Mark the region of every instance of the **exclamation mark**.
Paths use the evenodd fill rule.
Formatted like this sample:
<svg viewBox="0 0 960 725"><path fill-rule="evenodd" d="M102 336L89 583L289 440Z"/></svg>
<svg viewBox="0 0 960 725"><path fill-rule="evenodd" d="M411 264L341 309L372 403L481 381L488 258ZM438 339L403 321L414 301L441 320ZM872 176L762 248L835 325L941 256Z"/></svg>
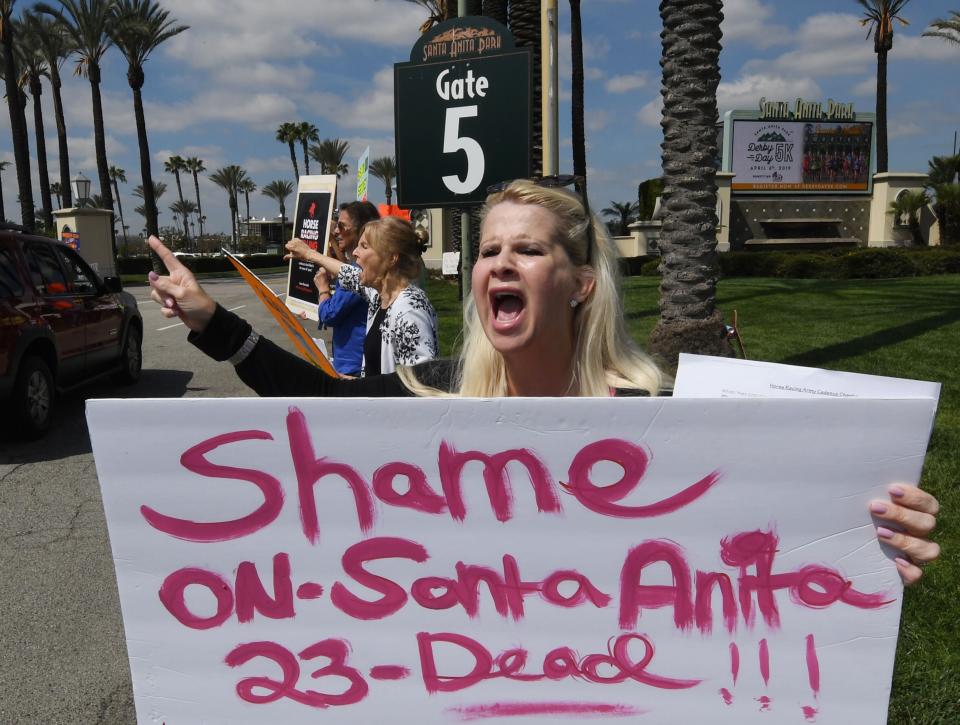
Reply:
<svg viewBox="0 0 960 725"><path fill-rule="evenodd" d="M736 643L730 643L729 647L730 655L731 671L733 686L735 689L738 677L740 664L740 657L739 650ZM726 705L731 705L733 701L733 697L731 691L726 688L721 688L719 692L723 700Z"/></svg>
<svg viewBox="0 0 960 725"><path fill-rule="evenodd" d="M808 674L808 681L815 700L818 700L820 685L820 672L813 634L809 634L806 638L806 663ZM817 707L811 706L803 706L802 710L805 718L809 722L814 722L818 711Z"/></svg>
<svg viewBox="0 0 960 725"><path fill-rule="evenodd" d="M760 640L759 647L759 661L760 671L765 687L767 687L769 682L770 668L768 644L766 638ZM756 699L761 705L761 711L769 711L771 700L766 694Z"/></svg>

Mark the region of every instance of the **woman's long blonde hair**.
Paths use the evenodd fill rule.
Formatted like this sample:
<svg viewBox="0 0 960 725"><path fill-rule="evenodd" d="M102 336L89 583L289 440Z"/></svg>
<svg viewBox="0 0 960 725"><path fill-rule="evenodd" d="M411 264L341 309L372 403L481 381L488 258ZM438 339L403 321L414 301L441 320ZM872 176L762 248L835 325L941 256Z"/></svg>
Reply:
<svg viewBox="0 0 960 725"><path fill-rule="evenodd" d="M575 266L590 266L595 281L593 292L574 310L574 364L570 390L581 396L608 397L611 388L646 390L652 396L659 391L662 379L659 369L631 340L626 330L619 287L617 252L605 226L594 216L588 217L580 196L561 188L547 188L527 180L519 180L511 183L507 188L488 197L482 213L483 221L494 206L503 202L537 205L546 208L556 216L560 242ZM419 382L410 368L398 368L403 384L418 396L439 396L502 397L507 395L507 377L503 359L484 334L472 297L464 303L464 328L463 343L456 361L450 394ZM595 247L589 251L588 224L592 224Z"/></svg>

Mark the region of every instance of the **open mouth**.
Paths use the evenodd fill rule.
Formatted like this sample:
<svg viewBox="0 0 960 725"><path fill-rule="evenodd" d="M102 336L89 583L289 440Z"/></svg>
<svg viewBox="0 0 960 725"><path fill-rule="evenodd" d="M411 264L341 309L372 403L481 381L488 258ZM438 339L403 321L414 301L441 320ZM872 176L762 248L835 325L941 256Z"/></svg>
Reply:
<svg viewBox="0 0 960 725"><path fill-rule="evenodd" d="M505 324L509 324L515 322L520 316L524 308L525 303L522 297L515 293L506 291L492 293L492 309L494 318L498 323Z"/></svg>

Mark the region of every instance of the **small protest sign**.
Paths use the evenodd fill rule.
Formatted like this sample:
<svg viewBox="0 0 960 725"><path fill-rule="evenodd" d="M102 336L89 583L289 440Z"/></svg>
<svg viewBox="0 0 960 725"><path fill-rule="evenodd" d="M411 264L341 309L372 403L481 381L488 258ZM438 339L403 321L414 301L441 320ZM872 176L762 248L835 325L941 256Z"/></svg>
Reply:
<svg viewBox="0 0 960 725"><path fill-rule="evenodd" d="M296 208L294 219L294 237L302 240L315 250L325 250L330 231L337 177L334 175L300 176L299 181ZM318 293L314 282L317 266L312 263L291 259L288 276L286 305L295 312L305 314L308 319L318 321Z"/></svg>
<svg viewBox="0 0 960 725"><path fill-rule="evenodd" d="M370 147L367 146L357 162L357 201L366 201L368 194L369 164Z"/></svg>
<svg viewBox="0 0 960 725"><path fill-rule="evenodd" d="M894 482L917 482L936 404L934 400L613 399L340 399L105 400L88 403L88 419L117 573L138 718L141 722L282 723L466 722L486 719L549 724L564 716L588 723L623 718L652 723L884 723L903 593L891 552L879 544L866 504Z"/></svg>

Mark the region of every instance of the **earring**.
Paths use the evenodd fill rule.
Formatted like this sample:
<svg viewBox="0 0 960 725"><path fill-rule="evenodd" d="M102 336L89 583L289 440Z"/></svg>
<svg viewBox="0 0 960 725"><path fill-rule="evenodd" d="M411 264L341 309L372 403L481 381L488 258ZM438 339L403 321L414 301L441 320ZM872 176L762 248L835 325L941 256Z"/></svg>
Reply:
<svg viewBox="0 0 960 725"><path fill-rule="evenodd" d="M580 303L580 301L574 298L569 301L570 307L572 308L576 308Z"/></svg>

